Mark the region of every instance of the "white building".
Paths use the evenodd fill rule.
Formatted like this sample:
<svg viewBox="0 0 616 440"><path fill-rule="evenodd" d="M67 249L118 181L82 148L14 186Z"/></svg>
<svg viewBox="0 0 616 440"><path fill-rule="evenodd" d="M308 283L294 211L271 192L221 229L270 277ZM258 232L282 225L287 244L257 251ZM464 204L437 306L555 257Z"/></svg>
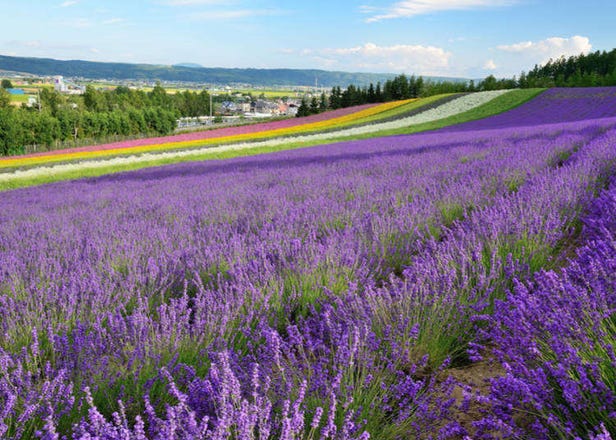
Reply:
<svg viewBox="0 0 616 440"><path fill-rule="evenodd" d="M68 83L65 82L63 76L54 76L54 88L57 92L67 94L83 94L85 91L85 87L74 84L69 81Z"/></svg>
<svg viewBox="0 0 616 440"><path fill-rule="evenodd" d="M60 93L64 93L68 92L68 88L66 84L64 83L63 76L54 76L54 89Z"/></svg>

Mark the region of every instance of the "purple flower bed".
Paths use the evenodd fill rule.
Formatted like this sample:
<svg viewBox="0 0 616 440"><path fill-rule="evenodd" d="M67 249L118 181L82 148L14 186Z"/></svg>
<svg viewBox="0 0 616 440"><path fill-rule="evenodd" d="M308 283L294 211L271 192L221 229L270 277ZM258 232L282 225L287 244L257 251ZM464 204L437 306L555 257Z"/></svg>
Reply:
<svg viewBox="0 0 616 440"><path fill-rule="evenodd" d="M568 121L588 120L613 117L616 113L616 87L592 87L590 88L552 88L545 91L530 101L516 108L497 115L444 128L443 131L460 131L518 127L545 124L557 124Z"/></svg>
<svg viewBox="0 0 616 440"><path fill-rule="evenodd" d="M505 300L513 279L524 285L538 269L554 263L563 244L574 235L576 222L616 160L616 119L533 127L459 133L436 133L375 139L231 160L181 164L0 193L0 435L9 438L246 438L455 438L469 433L455 420L454 381L441 379L447 367L468 362L468 345L477 340L476 316L489 314L495 301ZM599 420L590 420L587 431L600 428ZM506 412L496 414L507 428Z"/></svg>
<svg viewBox="0 0 616 440"><path fill-rule="evenodd" d="M493 380L489 402L493 408L493 414L481 423L482 429L506 428L514 435L526 438L580 438L594 432L598 435L616 431L616 181L591 204L590 211L584 219L584 237L586 242L561 272L539 272L531 282L515 281L514 288L507 298L495 307L489 332L490 340L497 345L494 352L506 367L506 375Z"/></svg>

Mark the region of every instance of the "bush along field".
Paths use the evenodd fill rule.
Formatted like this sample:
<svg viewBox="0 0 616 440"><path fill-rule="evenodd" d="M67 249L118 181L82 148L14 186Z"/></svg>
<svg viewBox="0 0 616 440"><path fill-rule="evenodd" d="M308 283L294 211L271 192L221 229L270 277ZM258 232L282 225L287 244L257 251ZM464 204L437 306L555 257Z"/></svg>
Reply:
<svg viewBox="0 0 616 440"><path fill-rule="evenodd" d="M410 135L379 137L233 159L184 163L0 192L0 437L59 439L367 439L552 438L609 439L616 434L616 357L614 353L616 298L616 119L614 90L585 90L610 96L591 109L579 102L584 90L551 90L507 113L450 129Z"/></svg>

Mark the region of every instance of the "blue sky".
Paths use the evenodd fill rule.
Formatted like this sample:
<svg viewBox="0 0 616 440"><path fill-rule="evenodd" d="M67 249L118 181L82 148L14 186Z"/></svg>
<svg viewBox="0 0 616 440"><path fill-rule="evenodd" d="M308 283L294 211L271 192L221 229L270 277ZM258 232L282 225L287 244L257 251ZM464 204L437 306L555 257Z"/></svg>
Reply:
<svg viewBox="0 0 616 440"><path fill-rule="evenodd" d="M509 76L558 56L598 50L610 50L616 46L616 3L612 0L593 0L582 2L566 0L282 0L103 0L24 0L2 2L3 17L0 33L0 54L5 55L159 64L196 63L209 67L310 68L359 72L385 72L475 78L488 75Z"/></svg>

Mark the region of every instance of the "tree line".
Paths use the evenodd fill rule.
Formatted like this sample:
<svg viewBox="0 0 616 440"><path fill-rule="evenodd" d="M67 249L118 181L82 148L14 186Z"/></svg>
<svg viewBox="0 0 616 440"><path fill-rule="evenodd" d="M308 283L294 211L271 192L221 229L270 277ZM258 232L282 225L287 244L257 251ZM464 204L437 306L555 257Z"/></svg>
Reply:
<svg viewBox="0 0 616 440"><path fill-rule="evenodd" d="M158 83L151 91L134 90L124 86L120 86L112 90L100 90L88 85L83 95L64 95L50 88L41 89L37 103L30 107L24 105L17 107L10 105L10 96L4 87L0 88L0 155L22 154L27 151L40 150L119 137L127 137L157 135L166 135L175 131L178 117L208 115L210 110L210 95L205 91L198 92L186 91L173 94L168 92Z"/></svg>
<svg viewBox="0 0 616 440"><path fill-rule="evenodd" d="M562 57L555 60L550 60L545 64L540 66L536 65L527 73L522 73L517 81L520 88L533 87L577 87L600 86L616 86L616 48L610 51L599 51L567 57Z"/></svg>
<svg viewBox="0 0 616 440"><path fill-rule="evenodd" d="M304 99L298 110L297 117L318 113L325 110L330 110L371 103L378 103L437 95L447 93L457 93L514 88L518 86L516 80L498 79L491 75L476 84L473 80L469 81L434 81L413 75L409 77L403 74L382 83L378 82L375 86L372 82L368 86L360 87L352 84L343 90L338 86L332 88L328 98L323 93L319 101L315 96L310 100Z"/></svg>
<svg viewBox="0 0 616 440"><path fill-rule="evenodd" d="M559 87L616 86L616 48L608 52L602 51L550 60L544 65L536 66L527 73L523 72L517 77L498 79L491 75L480 81L435 81L425 80L421 77L400 75L384 83L370 84L364 87L349 85L344 91L339 87L332 87L327 104L320 103L313 97L311 102L304 100L298 112L298 116L304 116L321 112L325 109L335 109L370 103L376 103L430 96L446 93L458 93L518 88Z"/></svg>

